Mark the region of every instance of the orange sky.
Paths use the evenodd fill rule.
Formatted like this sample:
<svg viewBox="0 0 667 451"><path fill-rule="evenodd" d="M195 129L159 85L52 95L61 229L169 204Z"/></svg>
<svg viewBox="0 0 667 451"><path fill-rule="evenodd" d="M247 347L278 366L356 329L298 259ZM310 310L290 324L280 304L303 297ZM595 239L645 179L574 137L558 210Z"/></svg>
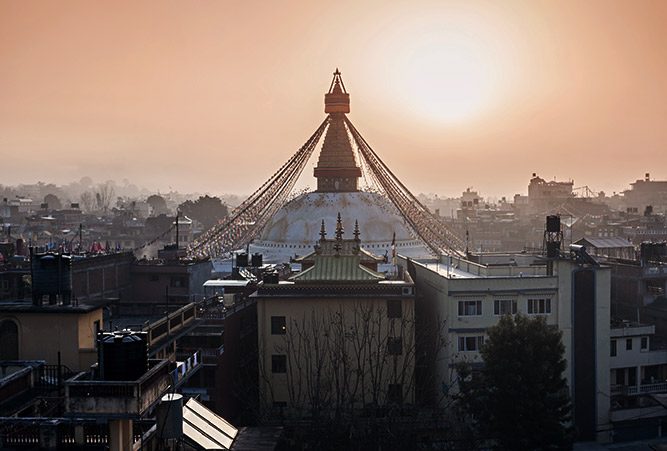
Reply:
<svg viewBox="0 0 667 451"><path fill-rule="evenodd" d="M667 2L663 1L430 1L338 1L334 2L224 1L22 1L0 0L0 158L3 168L0 183L67 182L89 175L98 180L127 178L136 184L163 190L251 193L304 143L324 117L323 96L336 65L340 68L352 102L351 120L390 167L412 191L456 195L470 185L485 195L524 193L532 171L546 178L570 179L595 190L620 191L648 171L656 179L667 179ZM316 186L307 167L308 185Z"/></svg>

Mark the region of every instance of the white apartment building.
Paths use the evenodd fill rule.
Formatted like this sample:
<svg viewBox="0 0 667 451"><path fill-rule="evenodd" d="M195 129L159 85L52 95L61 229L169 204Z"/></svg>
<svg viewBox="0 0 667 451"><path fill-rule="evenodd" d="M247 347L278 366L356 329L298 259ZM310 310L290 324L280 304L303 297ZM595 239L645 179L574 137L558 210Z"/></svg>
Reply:
<svg viewBox="0 0 667 451"><path fill-rule="evenodd" d="M479 350L486 336L486 330L497 323L503 314L541 315L546 317L547 323L558 327L562 332L568 366L566 375L573 402L574 422L580 434L579 440L610 441L610 355L609 351L610 323L610 272L609 268L562 259L551 262L549 270L546 260L540 257L520 254L508 255L482 256L479 263L446 256L427 262L406 262L415 281L417 300L415 304L416 325L436 330L435 321L444 326L444 335L447 345L441 349L423 378L432 380L430 395L444 405L448 402L447 395L456 390L458 377L454 369L456 362L463 360L470 362L473 367L483 365Z"/></svg>

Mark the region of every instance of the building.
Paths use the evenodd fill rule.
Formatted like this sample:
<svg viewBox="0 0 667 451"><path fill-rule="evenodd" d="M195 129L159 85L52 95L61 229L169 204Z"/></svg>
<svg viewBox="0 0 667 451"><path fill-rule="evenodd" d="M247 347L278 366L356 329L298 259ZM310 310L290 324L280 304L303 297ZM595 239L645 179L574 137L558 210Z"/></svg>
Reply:
<svg viewBox="0 0 667 451"><path fill-rule="evenodd" d="M193 259L185 258L185 252L174 245L169 245L159 252L157 259L140 259L133 264L131 270L132 289L131 304L125 305L126 309L132 307L138 312L144 311L148 312L156 308L164 310L169 305L182 305L199 300L204 299L204 284L211 276L212 266L209 259Z"/></svg>
<svg viewBox="0 0 667 451"><path fill-rule="evenodd" d="M609 410L609 377L610 269L568 258L552 260L549 265L542 258L523 254L481 257L479 262L445 256L437 260L420 262L405 261L415 281L418 298L415 315L418 328L441 334L446 346L432 349L430 357L418 362L418 378L425 386L419 402L444 406L457 389L456 362L466 361L475 369L484 366L479 352L488 328L496 324L502 315L521 313L530 316L538 315L546 317L547 323L558 327L563 333L563 340L568 367L565 374L573 401L574 422L579 434L578 440L609 441Z"/></svg>
<svg viewBox="0 0 667 451"><path fill-rule="evenodd" d="M635 246L625 238L615 237L604 238L590 237L585 237L575 242L575 244L582 245L586 247L587 252L596 257L608 257L629 260L635 259Z"/></svg>
<svg viewBox="0 0 667 451"><path fill-rule="evenodd" d="M667 406L664 401L667 397L667 347L663 341L655 339L655 326L627 321L617 321L612 323L610 342L610 368L611 402L610 421L614 441L627 441L667 436Z"/></svg>
<svg viewBox="0 0 667 451"><path fill-rule="evenodd" d="M354 239L343 239L342 221L339 216L334 239L326 239L325 222L321 223L320 239L313 252L301 258L302 270L284 282L272 277L265 278L252 298L256 300L259 355L259 405L266 415L304 418L319 415L323 418L330 418L337 412L357 412L415 403L414 369L415 341L413 283L408 273L393 265L388 273L377 272L382 259L362 250L359 229L355 226Z"/></svg>
<svg viewBox="0 0 667 451"><path fill-rule="evenodd" d="M651 180L649 173L646 173L644 179L640 179L630 184L631 188L623 192L622 206L628 209L640 212L644 211L647 206L651 206L654 212L667 213L667 181L663 181Z"/></svg>
<svg viewBox="0 0 667 451"><path fill-rule="evenodd" d="M50 364L62 364L73 370L85 370L96 361L95 333L102 329L104 303L71 305L55 304L43 304L35 305L27 301L6 301L0 303L0 360L43 360Z"/></svg>

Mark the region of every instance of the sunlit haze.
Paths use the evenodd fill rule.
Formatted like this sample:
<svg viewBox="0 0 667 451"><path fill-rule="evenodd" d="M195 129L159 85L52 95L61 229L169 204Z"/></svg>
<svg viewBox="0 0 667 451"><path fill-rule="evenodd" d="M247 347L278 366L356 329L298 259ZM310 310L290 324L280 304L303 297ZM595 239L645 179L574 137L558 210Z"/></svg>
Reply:
<svg viewBox="0 0 667 451"><path fill-rule="evenodd" d="M337 66L352 97L350 119L410 191L454 196L471 186L487 197L525 193L531 173L588 186L594 191L619 192L649 171L653 178L667 180L667 1L521 1L340 1L336 2L172 1L0 1L0 153L3 184L46 182L64 184L88 175L96 180L124 179L156 191L251 193L302 145L324 118L323 97ZM313 188L312 166L303 176Z"/></svg>

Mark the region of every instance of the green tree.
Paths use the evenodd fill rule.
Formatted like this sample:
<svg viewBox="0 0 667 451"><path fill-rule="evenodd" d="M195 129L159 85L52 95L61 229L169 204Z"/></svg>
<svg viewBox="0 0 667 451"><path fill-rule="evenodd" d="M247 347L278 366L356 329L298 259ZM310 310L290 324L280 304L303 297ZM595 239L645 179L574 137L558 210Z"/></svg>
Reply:
<svg viewBox="0 0 667 451"><path fill-rule="evenodd" d="M179 205L178 210L187 216L200 222L207 229L211 227L217 223L219 219L226 217L228 213L228 207L217 197L212 197L207 195L199 197L195 202L189 200Z"/></svg>
<svg viewBox="0 0 667 451"><path fill-rule="evenodd" d="M460 392L457 404L464 416L475 420L470 423L472 435L492 440L499 450L558 450L571 448L572 432L569 422L571 418L571 404L566 380L563 375L566 367L562 334L556 327L548 325L543 317L529 318L523 315L507 316L501 318L497 325L488 329L488 337L481 349L485 367L478 373L473 373L469 365L463 363L458 365Z"/></svg>

